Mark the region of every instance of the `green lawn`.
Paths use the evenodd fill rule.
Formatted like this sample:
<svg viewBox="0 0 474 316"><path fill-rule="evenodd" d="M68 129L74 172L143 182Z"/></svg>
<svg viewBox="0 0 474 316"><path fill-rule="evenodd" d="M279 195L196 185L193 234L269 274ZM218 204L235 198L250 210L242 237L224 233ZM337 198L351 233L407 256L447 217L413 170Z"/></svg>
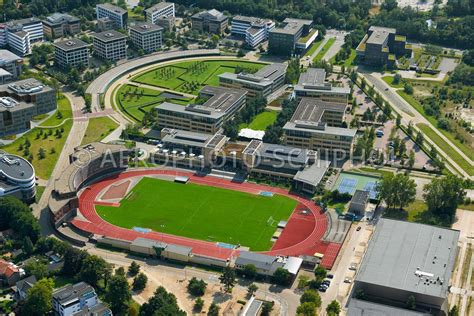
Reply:
<svg viewBox="0 0 474 316"><path fill-rule="evenodd" d="M331 64L342 65L347 68L348 67L352 66L354 64L354 60L355 60L357 56L356 51L355 49L351 49L351 52L348 58L347 59L336 62L336 55L332 57L329 61Z"/></svg>
<svg viewBox="0 0 474 316"><path fill-rule="evenodd" d="M152 229L156 231L203 240L224 242L232 244L239 244L249 247L254 251L270 250L272 244L270 239L275 232L277 223L281 220L287 220L296 206L296 201L287 197L276 195L272 197L267 197L235 191L190 183L186 184L180 184L164 180L149 178L143 178L133 189L129 195L121 201L120 207L102 206L96 206L99 215L110 223L127 228L131 228L135 226ZM268 224L269 217L273 217L273 225Z"/></svg>
<svg viewBox="0 0 474 316"><path fill-rule="evenodd" d="M335 38L330 38L325 44L315 57L313 60L313 62L315 62L321 60L329 49L334 43L335 42Z"/></svg>
<svg viewBox="0 0 474 316"><path fill-rule="evenodd" d="M4 151L27 158L31 153L32 157L31 163L34 165L36 175L41 178L47 180L51 174L73 124L72 120L66 120L64 124L57 128L42 128L38 127L34 128L10 144L0 147ZM59 100L58 105L59 111L64 111L63 118L70 114L72 116L71 108L68 99L64 98ZM27 137L31 144L29 149L29 153L25 152L24 148L20 150L20 146L25 143ZM45 158L40 159L38 155L40 148L45 149ZM64 131L61 137L59 138L55 136L56 131L61 129ZM45 122L56 120L56 113Z"/></svg>
<svg viewBox="0 0 474 316"><path fill-rule="evenodd" d="M474 169L468 161L467 161L456 151L437 134L431 127L423 123L419 123L415 125L429 138L439 147L452 159L466 172L470 175L474 175Z"/></svg>
<svg viewBox="0 0 474 316"><path fill-rule="evenodd" d="M397 219L412 222L420 222L420 217L422 213L426 212L427 208L425 202L420 200L416 200L410 204L403 210L397 209L392 209L386 210L383 215L384 217Z"/></svg>
<svg viewBox="0 0 474 316"><path fill-rule="evenodd" d="M86 144L100 141L117 128L120 125L108 117L98 117L96 118L90 118L88 124L84 137L81 144Z"/></svg>
<svg viewBox="0 0 474 316"><path fill-rule="evenodd" d="M204 85L218 85L219 83L217 75L227 72L235 73L237 66L248 72L255 72L267 64L258 63L241 60L206 60L204 61L191 61L179 62L169 65L158 67L135 76L131 81L147 84L191 94L197 94Z"/></svg>
<svg viewBox="0 0 474 316"><path fill-rule="evenodd" d="M42 195L43 195L45 188L45 186L37 186L36 189L35 201L37 204L40 200Z"/></svg>
<svg viewBox="0 0 474 316"><path fill-rule="evenodd" d="M61 93L58 97L57 102L57 108L56 112L41 124L40 126L48 127L53 126L57 126L64 122L64 120L69 119L73 117L72 110L69 100L62 94Z"/></svg>
<svg viewBox="0 0 474 316"><path fill-rule="evenodd" d="M310 48L307 51L304 56L311 56L317 49L321 44L323 41L323 39L319 40L314 41Z"/></svg>
<svg viewBox="0 0 474 316"><path fill-rule="evenodd" d="M404 99L421 114L435 127L437 126L436 118L426 115L422 106L415 98L411 95L406 94L403 90L398 90L397 93ZM474 151L473 149L457 140L452 133L442 129L437 129L456 146L468 157L472 160L474 160Z"/></svg>
<svg viewBox="0 0 474 316"><path fill-rule="evenodd" d="M401 81L397 84L393 84L393 80L394 76L383 76L382 79L384 81L390 86L396 88L403 88L403 83Z"/></svg>
<svg viewBox="0 0 474 316"><path fill-rule="evenodd" d="M393 172L389 171L390 170L377 169L369 167L361 167L355 170L357 172L367 173L371 173L378 174L383 177L383 176L388 175L393 175Z"/></svg>
<svg viewBox="0 0 474 316"><path fill-rule="evenodd" d="M248 124L244 123L240 124L239 129L248 128L255 130L259 130L264 131L268 126L273 124L275 122L279 112L277 111L265 111L255 116L253 120Z"/></svg>

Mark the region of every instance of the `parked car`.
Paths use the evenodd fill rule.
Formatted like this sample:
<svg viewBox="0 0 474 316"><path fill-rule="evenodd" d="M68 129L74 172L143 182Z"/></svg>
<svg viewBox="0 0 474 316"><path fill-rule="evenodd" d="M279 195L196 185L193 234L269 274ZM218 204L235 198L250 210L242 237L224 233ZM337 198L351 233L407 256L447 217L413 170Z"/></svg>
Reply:
<svg viewBox="0 0 474 316"><path fill-rule="evenodd" d="M332 274L327 274L326 278L327 277L329 279L333 279L334 277L334 275Z"/></svg>
<svg viewBox="0 0 474 316"><path fill-rule="evenodd" d="M349 278L345 278L344 281L344 283L348 283L348 284L352 283L352 280Z"/></svg>
<svg viewBox="0 0 474 316"><path fill-rule="evenodd" d="M361 229L360 225L359 227L357 227L356 231L360 231Z"/></svg>

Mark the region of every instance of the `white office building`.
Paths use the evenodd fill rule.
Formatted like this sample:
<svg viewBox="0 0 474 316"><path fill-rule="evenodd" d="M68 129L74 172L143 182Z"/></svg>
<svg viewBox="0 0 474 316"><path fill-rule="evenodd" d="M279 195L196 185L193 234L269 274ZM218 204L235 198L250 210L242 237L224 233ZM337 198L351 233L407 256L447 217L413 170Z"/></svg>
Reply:
<svg viewBox="0 0 474 316"><path fill-rule="evenodd" d="M9 48L18 55L23 56L27 55L31 53L31 41L28 32L23 31L19 30L21 31L12 32L8 32L7 35L7 39Z"/></svg>
<svg viewBox="0 0 474 316"><path fill-rule="evenodd" d="M114 5L109 3L96 4L96 16L97 20L104 18L108 18L112 20L117 28L127 29L128 12L120 7Z"/></svg>
<svg viewBox="0 0 474 316"><path fill-rule="evenodd" d="M28 18L26 19L16 20L0 25L0 47L9 46L14 53L21 56L28 55L31 51L31 43L38 42L43 40L43 26L41 20L34 18Z"/></svg>
<svg viewBox="0 0 474 316"><path fill-rule="evenodd" d="M158 24L157 21L161 18L175 17L175 4L170 2L161 2L145 10L146 18L147 22L153 23L154 24Z"/></svg>
<svg viewBox="0 0 474 316"><path fill-rule="evenodd" d="M257 46L264 41L266 41L268 38L269 31L275 27L275 23L271 20L252 17L242 16L236 16L232 19L231 30L232 35L241 37L245 38L246 44L253 48Z"/></svg>
<svg viewBox="0 0 474 316"><path fill-rule="evenodd" d="M73 285L69 284L53 292L53 309L55 315L64 316L69 316L83 314L82 311L87 311L94 308L96 306L100 306L102 305L93 287L84 282L80 282ZM112 315L110 310L106 311L102 310L100 315Z"/></svg>

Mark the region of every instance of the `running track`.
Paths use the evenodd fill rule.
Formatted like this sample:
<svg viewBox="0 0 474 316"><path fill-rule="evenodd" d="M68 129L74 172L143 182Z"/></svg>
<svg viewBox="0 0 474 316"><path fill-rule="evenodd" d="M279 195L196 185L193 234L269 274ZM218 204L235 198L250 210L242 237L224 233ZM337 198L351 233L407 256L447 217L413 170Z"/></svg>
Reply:
<svg viewBox="0 0 474 316"><path fill-rule="evenodd" d="M325 215L320 213L320 208L311 201L290 193L283 189L250 183L235 183L228 180L212 177L202 177L189 172L162 169L160 170L135 170L124 172L93 184L81 192L79 198L79 209L85 220L79 218L73 219L72 224L80 230L99 235L131 241L139 237L151 239L168 243L192 247L194 253L205 256L226 259L238 255L239 250L234 250L218 247L216 243L198 240L156 232L141 233L136 231L115 226L103 220L97 213L94 205L107 203L98 201L100 193L113 184L130 178L151 175L186 176L194 183L241 191L256 194L262 191L266 191L286 196L298 201L298 205L291 216L285 229L271 250L263 253L271 255L289 255L293 256L306 255L313 255L317 252L324 254L321 265L328 269L332 267L342 244L325 242L321 240L327 230L327 220ZM301 212L303 210L310 211L305 214Z"/></svg>

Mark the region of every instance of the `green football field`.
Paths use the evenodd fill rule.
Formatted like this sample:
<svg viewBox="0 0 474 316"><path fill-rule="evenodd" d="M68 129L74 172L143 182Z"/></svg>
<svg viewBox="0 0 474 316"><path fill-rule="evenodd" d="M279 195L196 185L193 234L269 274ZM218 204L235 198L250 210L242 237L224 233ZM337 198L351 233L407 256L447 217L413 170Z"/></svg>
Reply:
<svg viewBox="0 0 474 316"><path fill-rule="evenodd" d="M103 219L115 225L127 228L140 227L170 234L208 241L221 242L249 247L254 251L261 251L268 250L272 247L271 238L276 230L276 226L280 220L287 220L296 206L296 201L287 197L276 195L269 197L190 183L185 184L145 177L139 181L129 194L122 200L119 207L96 205L97 212Z"/></svg>

